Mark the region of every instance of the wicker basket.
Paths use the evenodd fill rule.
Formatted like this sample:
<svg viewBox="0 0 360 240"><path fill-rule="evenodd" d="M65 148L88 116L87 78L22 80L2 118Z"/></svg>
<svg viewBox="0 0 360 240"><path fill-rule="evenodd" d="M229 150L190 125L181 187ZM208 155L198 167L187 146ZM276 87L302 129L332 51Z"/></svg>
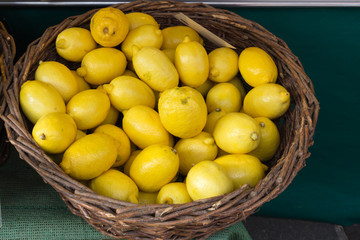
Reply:
<svg viewBox="0 0 360 240"><path fill-rule="evenodd" d="M182 12L237 48L239 54L244 47L257 46L266 50L273 58L278 66L279 74L279 81L292 95L292 106L282 118L280 126L281 140L280 148L274 159L270 163L271 167L266 176L256 187L252 188L245 186L231 193L220 196L179 205L138 205L109 198L96 194L88 188L67 176L36 144L30 134L31 126L24 116L19 108L19 88L26 80L34 78L34 72L40 60L55 60L63 62L72 69L78 67L63 60L57 54L54 45L57 34L66 28L77 26L88 28L91 17L97 9L92 10L81 15L67 18L61 23L47 29L41 37L30 44L26 52L15 65L13 81L6 86L6 98L8 105L4 118L8 132L8 138L18 151L20 156L38 172L46 183L50 184L60 195L72 213L83 218L96 229L105 234L115 238L143 238L180 239L204 238L228 226L245 219L263 204L278 196L289 185L300 169L305 166L305 160L310 154L307 149L314 143L312 139L317 121L319 109L319 104L315 96L312 83L306 74L298 58L290 51L285 42L278 38L255 22L249 21L230 11L217 9L201 3L187 3L171 1L152 1L143 0L122 4L112 5L125 12L138 11L150 14L157 20L162 28L167 26L182 24L172 16L176 13ZM206 48L210 50L215 47L212 43L205 41Z"/></svg>
<svg viewBox="0 0 360 240"><path fill-rule="evenodd" d="M10 81L10 76L13 71L13 63L16 51L15 43L13 38L8 32L4 24L0 20L0 69L1 73L0 78L0 112L1 116L5 111L6 103L3 93L4 85ZM0 121L0 164L4 163L8 157L10 144L7 139L7 134L4 125L3 121Z"/></svg>

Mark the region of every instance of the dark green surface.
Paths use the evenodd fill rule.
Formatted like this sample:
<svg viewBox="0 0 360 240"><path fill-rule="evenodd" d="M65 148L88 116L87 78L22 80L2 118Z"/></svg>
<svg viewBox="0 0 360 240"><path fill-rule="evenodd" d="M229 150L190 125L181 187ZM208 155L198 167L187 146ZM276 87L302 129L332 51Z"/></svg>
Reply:
<svg viewBox="0 0 360 240"><path fill-rule="evenodd" d="M360 183L359 178L360 160L358 154L360 146L358 139L359 132L357 122L360 115L360 97L358 93L360 85L360 57L360 8L232 8L236 13L246 18L259 23L287 43L294 54L298 56L315 87L316 95L320 103L320 112L318 124L315 135L315 145L310 148L312 155L307 161L307 165L296 177L290 186L277 198L263 205L256 214L265 216L297 218L330 222L345 225L360 223ZM39 37L47 27L58 23L66 17L83 13L89 8L0 8L0 14L7 22L10 30L16 40L19 55L25 51L27 44Z"/></svg>

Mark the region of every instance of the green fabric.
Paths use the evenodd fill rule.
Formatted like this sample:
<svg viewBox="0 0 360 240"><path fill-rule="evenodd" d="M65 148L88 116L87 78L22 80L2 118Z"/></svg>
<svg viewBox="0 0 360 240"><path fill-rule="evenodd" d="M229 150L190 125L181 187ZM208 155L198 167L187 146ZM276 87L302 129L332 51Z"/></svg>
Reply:
<svg viewBox="0 0 360 240"><path fill-rule="evenodd" d="M16 151L12 149L10 157L6 163L0 166L0 209L2 220L2 225L0 229L0 240L26 239L29 240L54 240L58 239L65 240L80 240L103 239L111 239L90 226L87 222L80 217L73 215L62 200L56 191L49 185L45 184L39 175L24 161L18 158ZM240 222L224 229L214 234L208 238L209 240L226 239L230 240L234 239L245 240L252 240L242 223Z"/></svg>

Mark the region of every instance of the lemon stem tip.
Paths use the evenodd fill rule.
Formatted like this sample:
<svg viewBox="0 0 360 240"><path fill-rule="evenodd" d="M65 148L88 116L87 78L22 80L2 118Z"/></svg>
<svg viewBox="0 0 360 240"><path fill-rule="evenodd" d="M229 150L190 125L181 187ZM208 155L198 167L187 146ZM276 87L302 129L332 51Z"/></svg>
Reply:
<svg viewBox="0 0 360 240"><path fill-rule="evenodd" d="M44 133L43 133L38 137L42 140L46 140L46 137Z"/></svg>
<svg viewBox="0 0 360 240"><path fill-rule="evenodd" d="M252 132L250 136L250 138L254 141L258 140L258 133L256 132Z"/></svg>

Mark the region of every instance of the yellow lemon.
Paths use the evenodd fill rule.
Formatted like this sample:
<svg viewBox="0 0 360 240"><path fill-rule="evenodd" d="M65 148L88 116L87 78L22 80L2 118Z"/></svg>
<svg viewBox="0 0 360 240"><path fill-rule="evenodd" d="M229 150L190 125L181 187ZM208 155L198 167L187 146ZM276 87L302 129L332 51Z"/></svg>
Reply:
<svg viewBox="0 0 360 240"><path fill-rule="evenodd" d="M178 26L172 26L162 29L162 33L164 38L161 48L164 49L174 49L183 41L186 36L192 41L196 41L203 45L203 40L195 30L187 26L184 26L180 25Z"/></svg>
<svg viewBox="0 0 360 240"><path fill-rule="evenodd" d="M60 56L69 61L76 62L81 62L82 58L90 51L96 48L96 43L93 38L89 30L79 27L71 27L64 30L58 34L55 44L57 52Z"/></svg>
<svg viewBox="0 0 360 240"><path fill-rule="evenodd" d="M109 124L115 125L116 124L120 114L120 112L115 108L111 105L108 113L105 119L100 125Z"/></svg>
<svg viewBox="0 0 360 240"><path fill-rule="evenodd" d="M190 196L193 200L197 200L202 199L213 197L228 193L234 190L233 182L227 174L224 168L215 162L206 160L198 163L190 169L186 178L186 187Z"/></svg>
<svg viewBox="0 0 360 240"><path fill-rule="evenodd" d="M141 149L137 150L132 151L129 157L124 166L123 170L126 175L130 176L130 169L131 165L136 157L141 151Z"/></svg>
<svg viewBox="0 0 360 240"><path fill-rule="evenodd" d="M218 158L213 161L220 165L224 168L228 175L232 179L235 188L238 188L245 184L247 184L253 187L265 176L265 171L267 167L261 163L259 159L253 156L246 154L230 154Z"/></svg>
<svg viewBox="0 0 360 240"><path fill-rule="evenodd" d="M139 191L139 195L138 200L139 198L139 204L156 204L156 200L158 192L154 192L150 193L141 191Z"/></svg>
<svg viewBox="0 0 360 240"><path fill-rule="evenodd" d="M149 107L154 108L155 104L155 96L153 91L147 84L140 80L136 78L129 76L121 76L114 79L108 84L104 84L103 86L109 96L111 103L117 110L121 112L129 109L134 106L139 105L144 105Z"/></svg>
<svg viewBox="0 0 360 240"><path fill-rule="evenodd" d="M89 180L94 178L100 175L104 172L108 170L113 165L116 160L117 155L117 151L115 143L113 138L105 134L99 133L92 133L81 138L76 141L70 145L64 153L62 161L60 164L60 166L64 171L67 174L71 177L80 180Z"/></svg>
<svg viewBox="0 0 360 240"><path fill-rule="evenodd" d="M173 135L182 138L187 138L195 136L199 134L205 126L207 117L207 109L205 101L201 94L196 90L190 87L185 86L183 87L178 87L166 90L161 93L159 100L158 106L158 110L161 122L167 131Z"/></svg>
<svg viewBox="0 0 360 240"><path fill-rule="evenodd" d="M290 105L290 93L282 86L278 84L272 83L267 83L255 87L248 92L244 99L243 106L244 112L254 117L266 117L270 119L274 119L278 118L284 114L288 109Z"/></svg>
<svg viewBox="0 0 360 240"><path fill-rule="evenodd" d="M165 53L157 48L151 47L144 47L139 50L134 52L133 58L132 60L135 71L139 78L149 85L152 89L161 92L167 89L176 87L179 82L179 76L177 71L174 65L165 54Z"/></svg>
<svg viewBox="0 0 360 240"><path fill-rule="evenodd" d="M62 112L53 112L47 114L43 116L38 120L34 126L32 131L32 135L35 141L44 151L48 153L55 154L61 153L75 140L77 132L77 128L75 123L73 119L67 114Z"/></svg>
<svg viewBox="0 0 360 240"><path fill-rule="evenodd" d="M241 94L242 101L242 103L246 94L246 91L243 84L241 80L237 75L236 77L235 77L229 81L228 82L232 84L236 87L237 87Z"/></svg>
<svg viewBox="0 0 360 240"><path fill-rule="evenodd" d="M55 61L45 61L40 63L35 72L35 80L36 80L48 83L55 87L59 92L63 98L66 103L69 99L77 93L78 93L79 89L77 82L70 69L63 64Z"/></svg>
<svg viewBox="0 0 360 240"><path fill-rule="evenodd" d="M202 94L205 99L206 99L206 97L209 91L215 84L214 82L208 79L209 80L206 80L203 84L198 87L194 88Z"/></svg>
<svg viewBox="0 0 360 240"><path fill-rule="evenodd" d="M225 115L226 115L226 112L223 110L219 108L216 109L208 114L206 125L205 124L204 131L205 131L211 134L213 134L214 129L218 120Z"/></svg>
<svg viewBox="0 0 360 240"><path fill-rule="evenodd" d="M128 69L125 69L124 74L123 72L122 76L129 76L133 77L138 78L138 77L135 72Z"/></svg>
<svg viewBox="0 0 360 240"><path fill-rule="evenodd" d="M78 130L77 129L76 136L75 140L77 140L87 135L84 131Z"/></svg>
<svg viewBox="0 0 360 240"><path fill-rule="evenodd" d="M187 191L185 183L179 182L175 182L173 183L169 183L163 186L157 194L156 203L161 204L182 204L187 203L192 201L191 197Z"/></svg>
<svg viewBox="0 0 360 240"><path fill-rule="evenodd" d="M119 9L114 8L110 7L105 7L107 8L102 8L97 11L92 17L90 23L90 28L91 34L96 42L101 45L105 47L114 47L120 44L124 40L127 35L129 31L129 21L123 12Z"/></svg>
<svg viewBox="0 0 360 240"><path fill-rule="evenodd" d="M142 150L136 157L131 165L130 170L130 176L136 183L140 190L147 192L156 192L160 190L163 186L171 181L176 175L178 171L179 167L179 159L178 155L174 149L166 145L159 144L155 144L148 147Z"/></svg>
<svg viewBox="0 0 360 240"><path fill-rule="evenodd" d="M159 114L153 109L147 106L142 105L138 105L131 108L125 113L123 118L122 125L124 130L131 140L135 145L142 149L154 144L159 144L170 145L170 135L167 131L163 126L160 120Z"/></svg>
<svg viewBox="0 0 360 240"><path fill-rule="evenodd" d="M132 30L140 26L145 25L153 25L157 27L159 27L159 25L155 19L150 15L145 13L139 12L133 12L125 14L125 15L129 21L130 25L129 30Z"/></svg>
<svg viewBox="0 0 360 240"><path fill-rule="evenodd" d="M129 61L131 61L133 57L133 47L135 46L140 49L144 47L149 47L160 48L162 44L163 40L163 38L161 30L157 26L146 24L148 25L143 25L131 30L121 45L121 49L124 53L126 57Z"/></svg>
<svg viewBox="0 0 360 240"><path fill-rule="evenodd" d="M113 48L98 48L91 51L85 55L81 63L81 67L76 70L79 76L83 77L88 83L94 85L98 85L108 83L113 79L123 74L127 66L127 62L124 54L120 50Z"/></svg>
<svg viewBox="0 0 360 240"><path fill-rule="evenodd" d="M113 137L117 146L117 157L115 162L112 167L117 167L123 165L128 159L130 155L130 141L124 130L114 125L110 124L106 124L98 127L94 130L94 133L103 133Z"/></svg>
<svg viewBox="0 0 360 240"><path fill-rule="evenodd" d="M31 122L35 124L39 118L48 113L53 112L66 112L65 102L60 94L52 85L42 82L34 80L30 81L30 80L22 84L19 95L19 99L21 108L25 115Z"/></svg>
<svg viewBox="0 0 360 240"><path fill-rule="evenodd" d="M175 49L176 48L168 48L166 49L162 49L162 50L172 63L174 63Z"/></svg>
<svg viewBox="0 0 360 240"><path fill-rule="evenodd" d="M83 79L85 78L83 78L77 74L77 72L73 70L71 70L72 73L75 78L76 82L77 80L79 92L89 89L90 89L90 85Z"/></svg>
<svg viewBox="0 0 360 240"><path fill-rule="evenodd" d="M215 82L225 82L229 81L234 78L237 74L239 70L238 69L238 55L233 49L225 47L220 47L222 48L217 48L212 51L208 54L209 60L209 79Z"/></svg>
<svg viewBox="0 0 360 240"><path fill-rule="evenodd" d="M262 49L257 47L247 47L240 53L238 65L239 65L239 70L243 78L250 86L255 87L265 83L275 83L277 79L278 73L277 67L275 63L269 54Z"/></svg>
<svg viewBox="0 0 360 240"><path fill-rule="evenodd" d="M229 153L247 153L255 149L259 145L260 141L260 128L257 122L251 117L246 114L237 112L228 113L219 119L214 129L213 134L215 141L219 148Z"/></svg>
<svg viewBox="0 0 360 240"><path fill-rule="evenodd" d="M179 73L180 79L184 85L192 87L198 87L202 85L207 79L209 74L209 59L207 53L205 49L199 42L193 41L188 37L185 37L184 41L179 44L176 48L174 58L174 62L177 69Z"/></svg>
<svg viewBox="0 0 360 240"><path fill-rule="evenodd" d="M66 107L68 113L75 121L78 129L83 130L94 128L104 121L109 111L110 107L110 101L106 93L100 90L94 89L90 89L81 92L75 95L68 103Z"/></svg>
<svg viewBox="0 0 360 240"><path fill-rule="evenodd" d="M99 176L91 180L89 185L92 190L101 195L105 196L119 200L134 203L138 203L138 198L139 192L138 188L133 180L129 177L120 171L115 169L110 169L103 173Z"/></svg>
<svg viewBox="0 0 360 240"><path fill-rule="evenodd" d="M274 122L273 123L270 119L263 117L257 117L259 118L254 118L258 123L260 127L261 140L259 146L254 150L249 153L249 154L254 156L264 162L270 160L275 154L280 144L280 135L277 127Z"/></svg>
<svg viewBox="0 0 360 240"><path fill-rule="evenodd" d="M224 110L226 112L237 112L240 110L242 103L241 94L240 92L233 84L224 82L226 83L219 83L213 86L209 91L206 98L206 102L208 111L210 112L214 111L219 108L220 109Z"/></svg>
<svg viewBox="0 0 360 240"><path fill-rule="evenodd" d="M179 156L180 162L179 171L182 175L186 175L192 166L201 161L208 160L213 160L217 157L218 148L215 143L214 139L210 133L206 132L202 132L195 137L189 138L182 138L176 143L174 147L177 152Z"/></svg>

